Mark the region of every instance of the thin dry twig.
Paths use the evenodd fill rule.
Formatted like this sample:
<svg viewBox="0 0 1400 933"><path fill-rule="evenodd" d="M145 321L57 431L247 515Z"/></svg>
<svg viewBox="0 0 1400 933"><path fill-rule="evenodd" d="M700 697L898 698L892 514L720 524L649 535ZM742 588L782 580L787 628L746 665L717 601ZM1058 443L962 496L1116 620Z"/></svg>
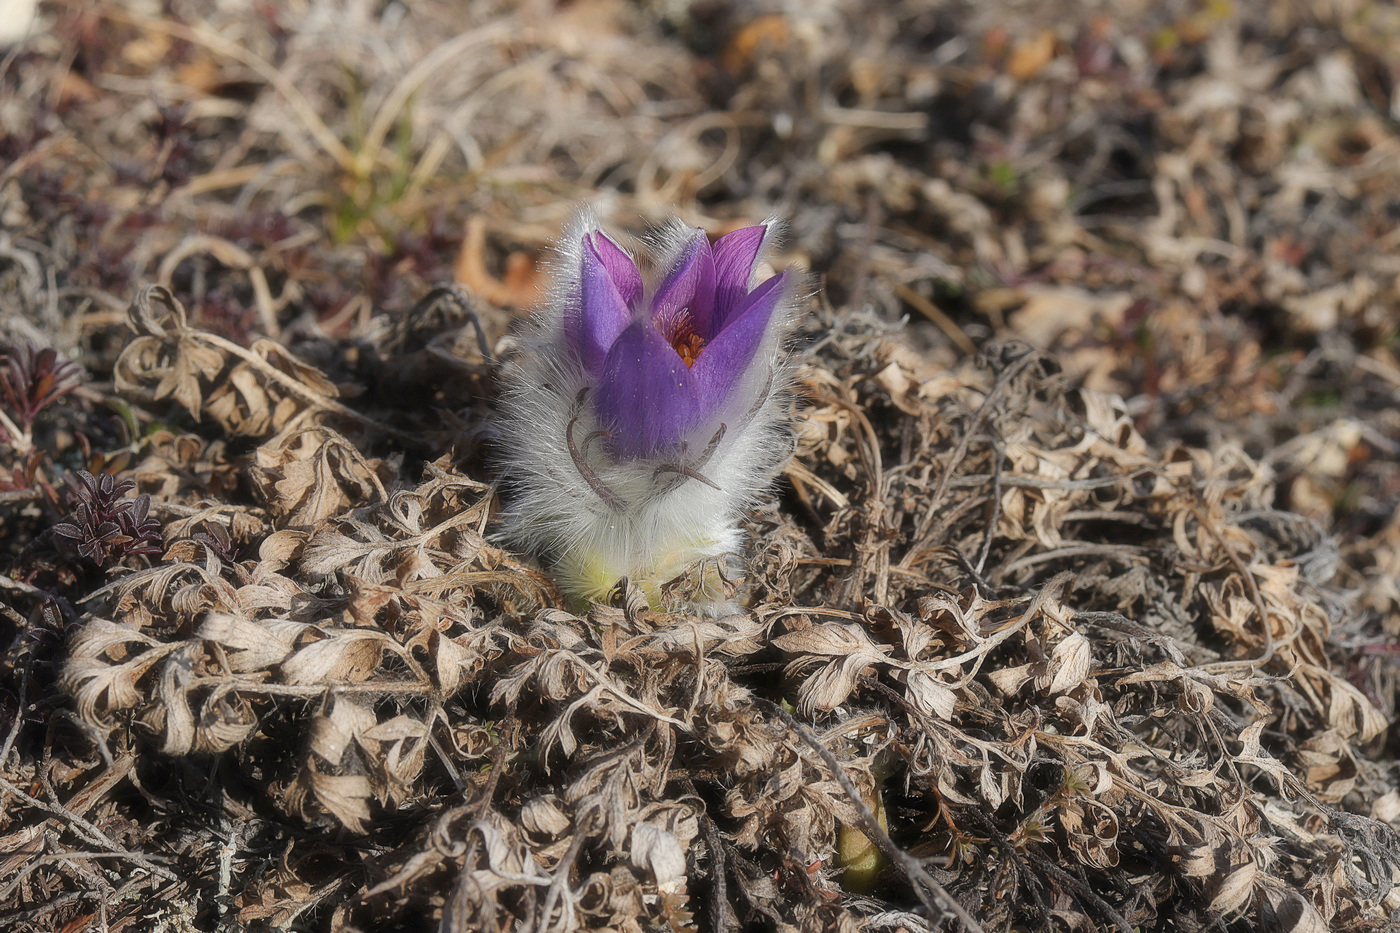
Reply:
<svg viewBox="0 0 1400 933"><path fill-rule="evenodd" d="M799 722L780 706L765 700L760 703L786 724L814 751L818 754L836 779L859 816L861 831L876 843L889 860L899 866L929 913L940 918L955 917L969 933L981 933L982 927L963 906L953 899L941 885L925 872L917 860L896 845L879 825L870 809L833 754Z"/></svg>

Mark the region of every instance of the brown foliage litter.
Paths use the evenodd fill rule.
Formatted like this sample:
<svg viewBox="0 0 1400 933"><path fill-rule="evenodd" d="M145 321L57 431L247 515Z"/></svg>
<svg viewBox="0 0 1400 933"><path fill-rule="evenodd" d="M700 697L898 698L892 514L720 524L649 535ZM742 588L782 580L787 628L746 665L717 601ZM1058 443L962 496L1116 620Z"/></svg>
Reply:
<svg viewBox="0 0 1400 933"><path fill-rule="evenodd" d="M714 620L658 615L629 590L581 618L555 608L547 582L487 542L490 490L441 459L410 484L327 425L326 380L278 347L264 352L279 368L249 367L238 418L197 375L233 364L187 325L157 350L147 322L158 288L137 297L130 322L139 335L117 364L130 389L191 383L164 393L234 434L261 423L240 532L210 515L220 539L170 536L163 560L107 583L71 627L60 684L95 737L166 756L214 755L243 774L252 806L380 841L374 868L344 866L335 878L361 890L332 913L339 923L450 881L453 928L687 923L694 882L705 881L711 918L752 913L800 926L869 921L880 902L842 894L837 837L868 824L870 807L894 810L890 845L906 847L880 884L892 898L908 883L934 919L957 910L966 926L997 930L1027 917L1130 929L1160 915L1203 916L1298 910L1325 923L1363 923L1393 896L1386 827L1334 809L1357 785L1353 748L1385 730L1382 713L1328 662L1329 603L1316 597L1336 559L1321 536L1285 536L1301 519L1272 509L1268 473L1240 450L1150 449L1114 397L1065 386L1050 358L1021 344L994 345L972 364L931 377L877 332L837 336L804 359L799 455L816 519L824 552L794 518L777 511L754 525L752 613ZM193 468L205 450L190 443L175 472ZM797 722L770 700L793 692ZM238 909L250 921L269 907L262 897ZM257 559L230 558L234 541ZM1113 884L1130 865L1137 884Z"/></svg>
<svg viewBox="0 0 1400 933"><path fill-rule="evenodd" d="M0 926L7 930L921 930L1390 930L1400 915L1400 795L1393 749L1400 625L1400 378L1393 347L1396 18L1375 5L1165 5L1081 20L1078 9L924 11L896 3L750 15L739 5L524 4L518 9L243 5L207 0L156 17L113 3L40 11L44 30L0 64L0 377L0 708ZM744 611L717 619L658 612L627 582L581 616L566 610L549 577L495 540L491 405L516 313L546 281L539 258L574 201L601 200L602 213L629 222L675 211L717 233L790 204L790 255L824 277L795 343L794 457L768 504L749 515Z"/></svg>

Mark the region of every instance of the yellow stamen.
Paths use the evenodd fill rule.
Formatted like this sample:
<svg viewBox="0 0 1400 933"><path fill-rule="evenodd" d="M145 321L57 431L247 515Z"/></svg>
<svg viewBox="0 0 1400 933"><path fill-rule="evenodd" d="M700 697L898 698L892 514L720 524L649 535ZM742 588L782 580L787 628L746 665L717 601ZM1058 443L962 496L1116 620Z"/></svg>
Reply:
<svg viewBox="0 0 1400 933"><path fill-rule="evenodd" d="M672 344L688 368L692 367L705 345L703 339L698 334L686 333L673 340Z"/></svg>
<svg viewBox="0 0 1400 933"><path fill-rule="evenodd" d="M657 320L659 329L689 369L698 358L705 345L703 337L694 331L694 323L688 311L683 310L666 320Z"/></svg>

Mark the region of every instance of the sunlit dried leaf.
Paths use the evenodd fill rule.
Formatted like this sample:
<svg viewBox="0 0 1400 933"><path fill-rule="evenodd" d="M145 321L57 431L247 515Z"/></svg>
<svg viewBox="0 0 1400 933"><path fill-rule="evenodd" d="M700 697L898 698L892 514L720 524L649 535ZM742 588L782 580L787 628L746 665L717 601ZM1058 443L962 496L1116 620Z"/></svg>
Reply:
<svg viewBox="0 0 1400 933"><path fill-rule="evenodd" d="M1255 862L1249 862L1232 870L1219 884L1208 908L1215 914L1229 914L1238 912L1246 907L1252 898L1254 884L1259 872Z"/></svg>
<svg viewBox="0 0 1400 933"><path fill-rule="evenodd" d="M632 830L630 857L632 864L640 870L648 872L660 891L675 891L683 889L686 869L685 853L678 839L672 833L649 822L640 822Z"/></svg>
<svg viewBox="0 0 1400 933"><path fill-rule="evenodd" d="M328 428L310 427L280 436L259 447L249 476L272 514L288 527L311 528L351 507L383 499L383 490L376 473L378 462L366 460L345 438Z"/></svg>
<svg viewBox="0 0 1400 933"><path fill-rule="evenodd" d="M308 768L302 772L286 793L286 807L305 816L312 816L314 811L308 810L308 805L313 799L351 832L360 833L365 832L365 821L371 817L369 801L373 795L369 778L362 775L330 775Z"/></svg>
<svg viewBox="0 0 1400 933"><path fill-rule="evenodd" d="M957 696L954 691L926 672L915 669L908 672L907 687L907 695L912 703L922 712L944 720L951 719L955 708Z"/></svg>
<svg viewBox="0 0 1400 933"><path fill-rule="evenodd" d="M180 647L179 643L163 644L131 628L100 618L88 620L71 646L62 674L63 688L75 698L81 717L90 722L102 722L109 713L131 708L146 694L137 685L148 671L170 653Z"/></svg>
<svg viewBox="0 0 1400 933"><path fill-rule="evenodd" d="M332 631L296 650L279 665L280 671L286 682L292 684L355 683L364 681L375 671L385 650L395 646L393 640L383 633L366 630Z"/></svg>
<svg viewBox="0 0 1400 933"><path fill-rule="evenodd" d="M1075 632L1061 641L1051 652L1051 666L1053 674L1047 691L1052 695L1067 692L1080 684L1087 676L1091 667L1093 658L1089 640L1079 632Z"/></svg>

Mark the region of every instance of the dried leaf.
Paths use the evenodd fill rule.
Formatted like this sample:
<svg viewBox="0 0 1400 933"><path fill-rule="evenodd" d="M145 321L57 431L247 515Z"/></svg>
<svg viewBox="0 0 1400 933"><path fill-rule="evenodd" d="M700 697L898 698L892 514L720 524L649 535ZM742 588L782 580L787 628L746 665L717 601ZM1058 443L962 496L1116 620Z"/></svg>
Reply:
<svg viewBox="0 0 1400 933"><path fill-rule="evenodd" d="M659 890L666 892L683 890L686 876L686 860L684 850L675 835L648 822L640 822L632 829L630 858L633 865L651 875Z"/></svg>

